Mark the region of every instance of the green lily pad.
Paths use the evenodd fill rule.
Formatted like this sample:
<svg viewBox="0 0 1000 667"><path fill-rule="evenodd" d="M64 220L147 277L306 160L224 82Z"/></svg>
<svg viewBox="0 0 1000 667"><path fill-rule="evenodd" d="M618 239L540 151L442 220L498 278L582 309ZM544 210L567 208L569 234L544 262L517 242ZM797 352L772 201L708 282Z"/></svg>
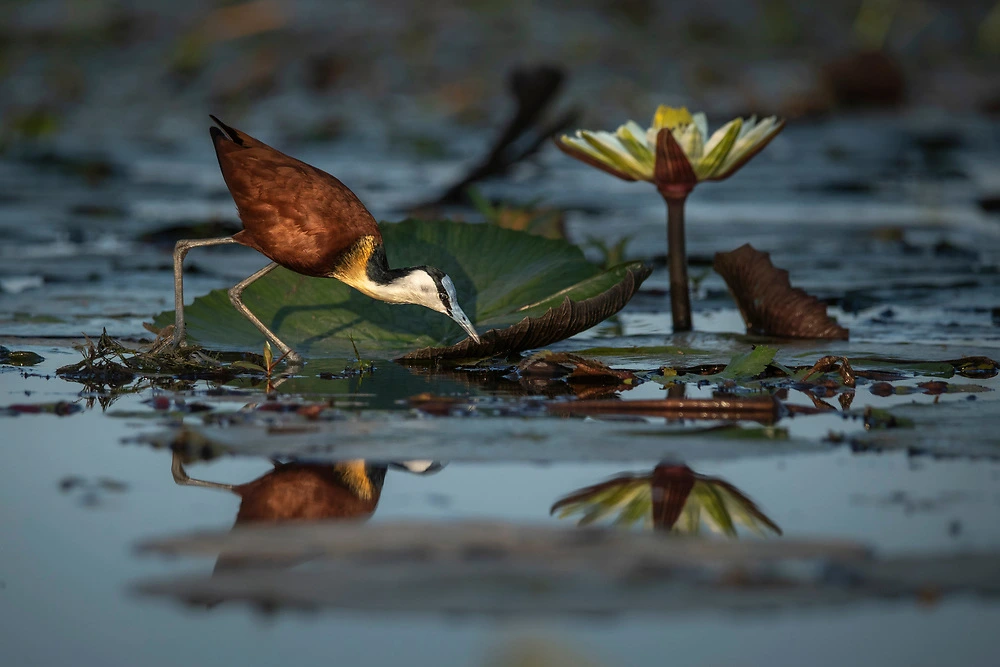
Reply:
<svg viewBox="0 0 1000 667"><path fill-rule="evenodd" d="M36 365L44 361L44 357L33 352L29 351L12 351L5 347L0 346L0 364L16 366L31 366Z"/></svg>
<svg viewBox="0 0 1000 667"><path fill-rule="evenodd" d="M298 351L310 354L346 354L353 351L351 337L363 355L384 356L425 348L407 356L410 360L449 357L482 357L540 347L582 332L623 308L650 271L639 261L603 270L586 260L581 250L568 242L543 238L490 225L410 220L381 226L390 266L432 265L446 272L454 281L462 308L482 333L483 344L476 345L446 316L416 305L389 305L372 299L335 280L311 278L279 268L251 285L244 293L244 303L283 340ZM231 306L226 290L215 290L186 308L187 336L202 345L230 349L260 349L264 337ZM154 323L163 326L174 323L173 311L158 315Z"/></svg>
<svg viewBox="0 0 1000 667"><path fill-rule="evenodd" d="M759 345L748 352L734 356L730 362L719 376L724 379L745 380L755 377L764 371L773 360L777 352L776 348L763 345Z"/></svg>

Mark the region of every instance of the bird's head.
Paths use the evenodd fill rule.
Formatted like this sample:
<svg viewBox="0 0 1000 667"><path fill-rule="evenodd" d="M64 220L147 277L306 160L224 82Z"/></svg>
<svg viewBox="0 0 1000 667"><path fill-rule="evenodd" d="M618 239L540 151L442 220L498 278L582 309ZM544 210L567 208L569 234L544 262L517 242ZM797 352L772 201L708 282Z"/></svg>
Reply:
<svg viewBox="0 0 1000 667"><path fill-rule="evenodd" d="M459 304L454 284L449 276L434 267L422 266L404 270L401 275L392 281L391 288L398 303L410 303L420 305L447 315L462 327L476 343L480 341L477 332Z"/></svg>

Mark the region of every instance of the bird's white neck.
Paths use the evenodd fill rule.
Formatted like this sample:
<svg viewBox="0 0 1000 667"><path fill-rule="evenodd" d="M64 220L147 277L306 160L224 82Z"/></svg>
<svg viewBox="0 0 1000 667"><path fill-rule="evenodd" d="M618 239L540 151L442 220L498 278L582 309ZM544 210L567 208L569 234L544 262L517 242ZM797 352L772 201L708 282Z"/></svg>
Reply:
<svg viewBox="0 0 1000 667"><path fill-rule="evenodd" d="M430 275L420 268L396 275L386 282L375 282L365 272L341 278L341 280L364 294L378 300L394 304L417 304L439 312L447 312L439 294L438 286Z"/></svg>

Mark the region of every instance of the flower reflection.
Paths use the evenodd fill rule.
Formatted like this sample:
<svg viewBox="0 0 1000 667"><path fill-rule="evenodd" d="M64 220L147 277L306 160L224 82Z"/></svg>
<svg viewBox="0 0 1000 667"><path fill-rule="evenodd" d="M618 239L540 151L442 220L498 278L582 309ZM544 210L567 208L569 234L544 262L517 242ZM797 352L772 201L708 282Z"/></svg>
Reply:
<svg viewBox="0 0 1000 667"><path fill-rule="evenodd" d="M578 526L586 526L613 516L613 525L630 526L640 522L653 529L685 534L699 534L704 523L712 532L737 538L737 526L742 526L761 536L771 533L781 535L781 529L757 507L755 503L738 489L725 480L696 473L685 465L660 464L649 474L626 473L602 483L581 489L558 500L549 511L563 518L579 514Z"/></svg>

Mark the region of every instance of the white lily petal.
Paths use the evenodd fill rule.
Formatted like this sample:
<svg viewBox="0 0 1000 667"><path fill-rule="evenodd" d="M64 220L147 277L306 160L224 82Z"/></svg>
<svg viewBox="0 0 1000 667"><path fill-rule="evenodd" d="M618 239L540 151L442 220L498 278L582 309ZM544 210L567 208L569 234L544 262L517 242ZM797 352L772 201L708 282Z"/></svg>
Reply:
<svg viewBox="0 0 1000 667"><path fill-rule="evenodd" d="M724 163L717 173L724 173L729 167L738 162L762 142L769 139L780 127L776 122L777 118L772 116L762 120L747 134L737 140Z"/></svg>
<svg viewBox="0 0 1000 667"><path fill-rule="evenodd" d="M705 154L710 154L724 137L727 135L734 123L741 122L740 119L735 119L724 125L714 132L708 141L705 145L704 150ZM740 129L742 135L742 126ZM738 138L741 135L737 135Z"/></svg>
<svg viewBox="0 0 1000 667"><path fill-rule="evenodd" d="M698 112L692 115L694 125L698 128L703 138L709 136L707 116L702 112Z"/></svg>
<svg viewBox="0 0 1000 667"><path fill-rule="evenodd" d="M625 148L615 135L605 131L581 131L584 140L591 144L602 155L602 159L633 177L642 180L650 180L653 175L652 169L644 166Z"/></svg>
<svg viewBox="0 0 1000 667"><path fill-rule="evenodd" d="M656 144L657 137L659 130L654 127L650 127L646 132L646 143L655 148Z"/></svg>
<svg viewBox="0 0 1000 667"><path fill-rule="evenodd" d="M776 117L770 117L760 121L757 125L745 134L738 138L730 154L730 158L734 158L742 154L751 149L767 136L767 134L774 128Z"/></svg>
<svg viewBox="0 0 1000 667"><path fill-rule="evenodd" d="M607 161L601 153L587 142L582 136L581 132L578 130L575 137L563 135L562 140L566 143L590 156L603 162Z"/></svg>
<svg viewBox="0 0 1000 667"><path fill-rule="evenodd" d="M623 173L634 178L633 174L621 164L611 159L584 139L578 129L576 137L570 137L563 134L562 141L566 144L586 155L596 161L605 165L615 171Z"/></svg>
<svg viewBox="0 0 1000 667"><path fill-rule="evenodd" d="M646 131L633 121L630 121L624 125L620 126L616 132L616 136L620 142L630 153L637 160L642 164L644 168L649 170L651 175L655 164L655 150L646 142Z"/></svg>
<svg viewBox="0 0 1000 667"><path fill-rule="evenodd" d="M737 138L737 141L751 131L757 124L757 119L756 115L753 115L747 119L743 119L743 124Z"/></svg>
<svg viewBox="0 0 1000 667"><path fill-rule="evenodd" d="M705 153L703 157L694 167L699 180L711 178L722 168L733 148L738 134L742 127L742 119L738 118L731 121L718 130L709 141L705 148Z"/></svg>
<svg viewBox="0 0 1000 667"><path fill-rule="evenodd" d="M675 138L691 162L693 163L697 161L702 157L704 150L704 143L703 136L698 128L693 122L686 125L680 126L672 131Z"/></svg>
<svg viewBox="0 0 1000 667"><path fill-rule="evenodd" d="M647 131L642 128L639 124L629 119L621 128L627 129L630 134L638 140L646 140L645 142L651 150L655 147L655 142L651 144L648 140Z"/></svg>

